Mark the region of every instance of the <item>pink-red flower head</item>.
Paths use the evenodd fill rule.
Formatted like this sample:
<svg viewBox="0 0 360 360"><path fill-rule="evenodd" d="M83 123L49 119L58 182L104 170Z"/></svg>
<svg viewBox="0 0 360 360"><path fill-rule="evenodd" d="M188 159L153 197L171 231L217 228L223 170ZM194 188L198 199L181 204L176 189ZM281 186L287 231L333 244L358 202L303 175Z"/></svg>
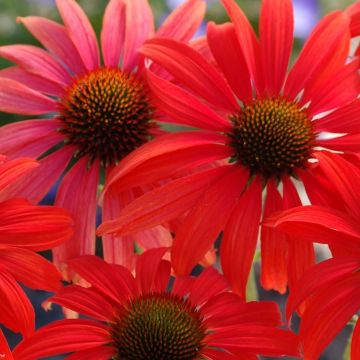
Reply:
<svg viewBox="0 0 360 360"><path fill-rule="evenodd" d="M176 174L182 170L224 159L219 167L178 179L138 198L124 210L118 219L102 224L98 233L130 234L160 224L185 213L185 218L176 234L172 249L172 262L177 274L188 274L223 231L220 253L223 271L238 292L244 296L246 284L257 244L261 216L267 216L273 212L302 204L294 180L299 178L312 198L321 198L322 176L329 177L341 188L341 180L331 169L335 160L323 148L345 153L358 152L360 102L358 98L360 83L358 71L359 59L348 62L350 39L350 19L346 12L337 11L326 16L314 29L294 64L289 68L293 39L293 13L291 0L262 0L259 39L240 7L232 0L222 0L232 22L219 25L208 23L207 39L216 67L190 47L170 39L151 39L140 49L151 62L163 67L176 81L169 81L156 75L150 68L147 73L153 101L159 109L177 122L200 130L171 134L155 140L134 152L109 174L108 189L119 191ZM315 260L312 243L298 243L264 227L261 232L262 284L266 289L273 288L284 293ZM320 178L313 172L313 167L320 167L323 172ZM266 199L263 207L262 192L266 187ZM324 137L324 133L333 133L333 138Z"/></svg>
<svg viewBox="0 0 360 360"><path fill-rule="evenodd" d="M128 269L118 265L111 265L93 256L84 256L69 262L71 268L90 284L87 288L74 285L65 287L49 300L85 315L90 319L64 320L55 322L38 330L33 337L17 346L13 356L22 360L31 360L62 353L74 352L68 359L82 358L102 360L113 359L155 360L160 359L188 360L199 359L257 359L256 354L263 354L271 356L285 355L298 356L298 346L297 337L286 330L279 329L280 315L277 306L270 302L255 302L245 303L236 295L230 291L226 279L212 268L207 268L197 277L177 277L170 283L170 262L161 259L167 249L160 248L147 251L138 258L135 278Z"/></svg>
<svg viewBox="0 0 360 360"><path fill-rule="evenodd" d="M134 149L151 139L163 133L153 121L157 119L156 108L152 103L143 76L143 57L138 51L145 41L154 37L165 37L189 42L203 19L206 4L204 0L187 0L166 19L156 32L152 12L147 0L110 0L104 14L101 35L101 51L94 31L85 13L75 0L57 0L56 4L64 25L45 18L33 16L18 19L45 48L26 45L9 45L0 47L0 56L17 65L0 71L0 111L31 116L32 120L27 120L0 127L0 152L10 157L27 156L41 159L39 168L23 181L13 192L18 196L23 196L35 203L41 200L58 180L62 178L56 197L55 204L67 209L74 215L75 225L74 236L70 241L54 250L54 260L62 270L67 259L95 252L95 225L98 185L106 183L109 170ZM136 236L129 236L118 239L112 236L105 236L104 255L107 260L132 267L134 258L134 240L142 248L167 245L171 239L170 233L163 227L159 226ZM144 187L118 195L104 197L103 205L103 219L111 219L118 215L123 206L144 192ZM153 71L160 75L161 69L154 66Z"/></svg>

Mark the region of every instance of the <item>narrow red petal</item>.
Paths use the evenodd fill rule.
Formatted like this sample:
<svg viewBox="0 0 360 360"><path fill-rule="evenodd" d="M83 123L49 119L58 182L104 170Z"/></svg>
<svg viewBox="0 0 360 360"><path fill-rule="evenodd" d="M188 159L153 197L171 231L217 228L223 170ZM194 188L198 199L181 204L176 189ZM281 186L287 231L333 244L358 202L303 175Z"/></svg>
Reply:
<svg viewBox="0 0 360 360"><path fill-rule="evenodd" d="M260 43L262 66L265 83L265 87L269 96L277 96L280 92L283 86L291 54L293 39L293 31L294 25L292 4L291 0L264 0L262 3L260 19Z"/></svg>
<svg viewBox="0 0 360 360"><path fill-rule="evenodd" d="M160 27L156 33L156 37L165 37L175 39L186 43L193 37L195 33L198 29L202 22L204 17L206 8L206 4L204 0L187 0L176 8L165 20Z"/></svg>
<svg viewBox="0 0 360 360"><path fill-rule="evenodd" d="M261 284L266 290L274 289L281 293L285 293L286 291L288 278L287 271L287 259L288 245L286 237L275 229L269 229L263 226L262 225L261 234ZM278 191L274 180L269 180L267 186L267 192L263 217L266 220L268 216L275 212L283 209L282 199Z"/></svg>
<svg viewBox="0 0 360 360"><path fill-rule="evenodd" d="M235 94L241 101L246 102L251 100L253 95L250 75L247 64L239 44L233 24L228 23L220 25L210 22L207 27L207 40L212 53L222 71Z"/></svg>
<svg viewBox="0 0 360 360"><path fill-rule="evenodd" d="M73 0L57 0L56 4L64 23L70 38L75 46L83 61L88 71L93 70L99 67L100 62L98 45L96 35L86 15L79 5Z"/></svg>
<svg viewBox="0 0 360 360"><path fill-rule="evenodd" d="M354 329L351 342L351 359L354 360L355 360L360 358L360 321L357 321L357 322Z"/></svg>
<svg viewBox="0 0 360 360"><path fill-rule="evenodd" d="M222 269L232 286L234 291L240 295L244 300L246 297L246 287L256 248L262 207L262 196L261 182L260 178L256 177L246 190L236 205L225 227L220 250L221 262Z"/></svg>
<svg viewBox="0 0 360 360"><path fill-rule="evenodd" d="M103 25L101 35L101 43L104 60L105 65L109 67L118 67L120 62L120 58L124 47L125 29L125 4L120 0L111 0L108 4L105 11L103 21Z"/></svg>
<svg viewBox="0 0 360 360"><path fill-rule="evenodd" d="M0 329L0 356L7 360L14 360L14 359L8 345L5 337L2 331Z"/></svg>

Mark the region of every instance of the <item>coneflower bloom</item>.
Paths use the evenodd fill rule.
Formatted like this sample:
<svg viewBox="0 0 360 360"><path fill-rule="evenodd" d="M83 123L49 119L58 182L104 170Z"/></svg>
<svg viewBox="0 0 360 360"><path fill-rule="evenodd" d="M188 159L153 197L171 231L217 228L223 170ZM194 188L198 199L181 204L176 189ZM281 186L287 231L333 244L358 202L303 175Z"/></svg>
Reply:
<svg viewBox="0 0 360 360"><path fill-rule="evenodd" d="M0 322L13 331L22 333L23 336L29 336L34 330L34 312L30 302L17 281L22 283L31 288L52 291L57 290L61 285L61 278L60 274L53 265L35 252L49 249L62 243L72 236L72 220L69 214L61 209L49 206L38 206L32 205L25 199L13 199L8 197L8 189L23 177L28 176L39 164L33 160L24 158L8 161L2 156L0 162L0 271Z"/></svg>
<svg viewBox="0 0 360 360"><path fill-rule="evenodd" d="M109 176L108 188L122 192L132 180L136 183L154 181L200 162L206 163L220 157L228 160L223 166L178 179L139 198L127 207L117 220L104 223L98 233L129 234L166 221L183 213L187 215L174 239L171 257L176 274L188 274L223 230L220 254L223 271L238 292L244 296L246 283L256 247L263 203L262 192L265 187L264 214L302 204L292 179L302 180L308 193L321 197L321 179L313 175L312 168L317 165L323 169L325 177L332 177L334 164L322 148L344 152L358 151L360 102L357 98L360 88L357 59L347 64L350 41L349 19L347 14L339 11L329 14L316 26L291 70L287 70L293 42L293 14L291 0L263 0L261 12L259 41L242 11L233 0L222 0L232 21L222 25L209 24L207 30L208 45L221 72L192 48L170 39L153 39L143 46L141 52L174 76L176 83L162 79L149 70L148 77L154 101L160 110L179 122L201 130L166 135L144 146L122 162ZM285 293L287 282L294 282L314 261L313 245L291 241L268 229L261 231L262 285L267 289L273 288ZM343 136L329 139L322 136L325 132L346 134ZM146 178L142 175L151 167L160 171ZM341 183L341 178L333 176L332 181ZM278 191L281 184L283 196Z"/></svg>
<svg viewBox="0 0 360 360"><path fill-rule="evenodd" d="M138 258L135 278L127 268L117 265L109 264L97 257L88 255L69 261L69 267L89 283L89 287L74 285L66 286L49 300L85 315L88 319L68 319L57 321L38 330L31 338L24 341L13 350L15 358L27 360L64 353L75 353L67 359L95 359L99 360L118 359L151 360L164 359L182 360L209 359L257 359L256 354L263 354L272 356L285 355L298 356L298 343L295 334L280 328L280 314L276 304L271 302L254 302L246 303L229 290L228 284L224 277L211 267L206 268L198 277L178 277L170 282L170 263L162 258L167 248L158 248L146 251Z"/></svg>
<svg viewBox="0 0 360 360"><path fill-rule="evenodd" d="M313 206L297 207L271 216L264 221L264 225L274 227L283 232L296 234L296 240L301 242L314 240L329 245L335 258L324 261L309 269L292 289L287 304L287 316L289 320L292 313L305 302L305 310L302 314L299 334L303 342L304 348L304 358L308 360L319 359L321 353L333 339L336 335L360 309L360 198L358 190L360 183L360 171L354 167L341 167L341 174L345 181L344 188L344 196L336 201L332 198L330 190L323 199L323 204L327 206ZM351 351L351 359L356 360L360 359L360 323L358 320L352 336Z"/></svg>
<svg viewBox="0 0 360 360"><path fill-rule="evenodd" d="M85 254L93 254L95 250L95 221L98 185L107 177L108 170L129 153L153 137L162 133L154 123L156 109L151 102L143 78L143 60L136 50L149 38L154 36L174 38L180 41L189 41L202 21L205 10L205 0L188 0L168 17L154 35L152 12L147 0L110 0L105 12L101 36L103 64L101 63L96 35L86 15L74 0L57 0L56 3L65 26L41 17L28 17L18 19L46 49L25 45L0 46L0 56L17 64L0 72L0 111L35 116L34 120L28 120L5 126L0 129L0 151L10 157L25 156L39 158L41 165L14 193L28 198L34 203L39 202L64 172L57 194L55 204L66 208L74 215L75 231L73 238L66 244L54 250L55 261L59 266L69 258ZM134 237L141 246L158 246L171 240L170 234L161 226L151 231L144 232L138 236L119 239L108 236L104 246L104 256L108 261L130 265L133 259ZM103 219L112 219L121 208L145 189L139 189L110 197L106 195L103 205Z"/></svg>

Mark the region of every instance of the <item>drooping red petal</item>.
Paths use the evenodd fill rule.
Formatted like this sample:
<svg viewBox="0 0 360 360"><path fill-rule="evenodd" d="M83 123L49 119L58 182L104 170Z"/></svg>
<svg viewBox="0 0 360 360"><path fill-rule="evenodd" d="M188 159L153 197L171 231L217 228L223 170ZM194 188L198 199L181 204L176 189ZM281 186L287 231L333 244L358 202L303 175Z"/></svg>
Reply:
<svg viewBox="0 0 360 360"><path fill-rule="evenodd" d="M105 346L101 346L87 350L80 351L66 357L66 360L106 360L111 359L115 352L113 348L107 345L103 345Z"/></svg>
<svg viewBox="0 0 360 360"><path fill-rule="evenodd" d="M298 239L293 239L288 233L288 267L289 287L296 283L306 270L315 264L315 256L314 247L311 242L303 241L298 241ZM282 179L283 183L283 191L284 209L293 208L291 207L301 206L301 201L298 192L290 178L286 176Z"/></svg>
<svg viewBox="0 0 360 360"><path fill-rule="evenodd" d="M68 34L65 27L51 20L45 18L32 16L26 17L18 17L17 20L25 25L25 26L31 33L38 40L54 55L58 58L77 74L83 74L86 70L83 61Z"/></svg>
<svg viewBox="0 0 360 360"><path fill-rule="evenodd" d="M0 203L0 210L2 215L0 218L0 243L4 245L17 246L36 251L46 250L58 245L69 239L73 232L73 221L68 212L56 207L48 206L36 206L30 205L26 200L17 200L13 199Z"/></svg>
<svg viewBox="0 0 360 360"><path fill-rule="evenodd" d="M273 227L298 239L298 241L308 241L334 245L342 246L358 253L360 252L360 228L358 223L348 215L332 209L318 206L306 206L302 207L296 207L273 215L264 220L264 225Z"/></svg>
<svg viewBox="0 0 360 360"><path fill-rule="evenodd" d="M72 0L56 0L56 5L63 20L69 36L79 53L87 70L91 71L99 67L100 62L98 44L96 35L86 15L76 1Z"/></svg>
<svg viewBox="0 0 360 360"><path fill-rule="evenodd" d="M333 258L320 263L306 271L300 282L297 282L293 288L288 299L286 310L286 316L289 320L291 315L302 302L307 298L327 287L333 287L339 281L348 277L360 267L360 262L359 258L351 257L346 258Z"/></svg>
<svg viewBox="0 0 360 360"><path fill-rule="evenodd" d="M201 129L226 132L231 126L229 121L215 112L211 107L202 102L192 94L184 89L168 81L162 79L148 70L147 75L149 81L149 85L152 90L152 98L155 104L162 112L175 119L174 123L182 124Z"/></svg>
<svg viewBox="0 0 360 360"><path fill-rule="evenodd" d="M204 17L206 8L206 4L204 0L187 0L182 4L177 7L164 21L156 33L156 37L165 37L175 39L181 41L185 43L189 41L193 36L199 27Z"/></svg>
<svg viewBox="0 0 360 360"><path fill-rule="evenodd" d="M207 26L207 40L212 53L222 71L235 94L241 101L246 102L252 100L252 88L250 76L246 61L239 44L235 31L234 25L229 23L218 25L210 21Z"/></svg>
<svg viewBox="0 0 360 360"><path fill-rule="evenodd" d="M275 229L269 229L263 226L262 225L261 234L261 284L266 290L274 289L281 293L285 293L286 291L288 277L287 274L287 258L288 246L287 239L280 232ZM270 214L283 209L282 200L274 181L270 179L267 185L267 192L263 217L265 221Z"/></svg>
<svg viewBox="0 0 360 360"><path fill-rule="evenodd" d="M56 196L55 204L69 211L72 215L75 223L73 236L68 242L54 249L53 248L54 261L60 269L67 260L85 254L95 254L95 238L96 216L97 192L99 173L99 164L97 160L87 170L88 159L85 157L78 161L66 175L61 183Z"/></svg>
<svg viewBox="0 0 360 360"><path fill-rule="evenodd" d="M343 152L351 152L358 153L360 150L359 141L360 143L360 133L356 133L354 134L350 134L334 138L321 140L318 141L318 145L325 148L332 150Z"/></svg>
<svg viewBox="0 0 360 360"><path fill-rule="evenodd" d="M291 0L264 0L262 3L260 19L260 54L262 63L263 75L265 82L265 88L269 96L277 96L280 92L283 86L291 54L293 39L293 29L294 25L292 4Z"/></svg>
<svg viewBox="0 0 360 360"><path fill-rule="evenodd" d="M220 250L221 262L222 269L232 286L234 291L240 295L244 300L246 297L246 287L254 256L257 242L262 205L262 200L261 195L262 193L260 177L256 177L244 193L236 205L225 227Z"/></svg>
<svg viewBox="0 0 360 360"><path fill-rule="evenodd" d="M149 40L141 49L141 53L163 67L168 71L179 81L197 94L201 96L211 104L229 112L237 111L239 107L233 95L229 86L224 80L220 73L199 54L195 50L188 46L179 42L169 39L162 38Z"/></svg>
<svg viewBox="0 0 360 360"><path fill-rule="evenodd" d="M154 182L171 176L182 171L205 163L210 162L224 158L227 151L226 147L219 148L218 144L228 143L226 137L220 134L208 132L191 131L166 134L149 142L135 150L122 160L110 173L106 183L104 191L111 186L118 191L123 191L129 188ZM211 147L212 143L216 146Z"/></svg>
<svg viewBox="0 0 360 360"><path fill-rule="evenodd" d="M316 78L315 74L320 73L323 66L329 62L333 55L337 50L341 42L347 40L348 30L348 19L342 12L338 11L330 14L323 18L315 28L304 46L296 62L290 72L287 78L284 91L284 94L290 98L295 98L301 90L305 88Z"/></svg>
<svg viewBox="0 0 360 360"><path fill-rule="evenodd" d="M210 187L206 191L190 211L181 226L178 230L173 243L172 252L172 264L175 272L180 275L184 275L190 273L192 269L204 256L216 239L220 232L224 229L226 222L239 198L244 186L248 180L248 171L234 165L234 169L228 174L224 176Z"/></svg>
<svg viewBox="0 0 360 360"><path fill-rule="evenodd" d="M201 195L205 189L221 177L225 175L232 169L226 166L208 170L172 181L164 185L146 193L133 201L125 208L117 219L105 222L98 228L97 232L100 236L105 233L116 233L124 235L147 229L173 219L189 210Z"/></svg>
<svg viewBox="0 0 360 360"><path fill-rule="evenodd" d="M17 247L6 246L0 244L0 267L5 267L10 274L18 281L33 289L38 289L52 291L58 290L61 284L61 275L54 266L54 265L41 256L31 251Z"/></svg>
<svg viewBox="0 0 360 360"><path fill-rule="evenodd" d="M35 324L35 316L33 308L29 300L21 287L17 284L15 279L0 266L0 322L10 329L14 332L20 332L24 337L28 337L33 333Z"/></svg>
<svg viewBox="0 0 360 360"><path fill-rule="evenodd" d="M141 46L147 39L153 35L154 29L154 21L151 8L147 0L140 0L136 1L130 0L123 0L126 10L125 38L124 43L124 51L123 66L125 70L132 71L135 67L139 57L138 51Z"/></svg>
<svg viewBox="0 0 360 360"><path fill-rule="evenodd" d="M104 64L109 67L118 67L119 65L121 55L124 48L125 26L125 4L120 0L111 0L108 4L105 11L103 19L103 23L101 35L101 41L102 51L104 59Z"/></svg>
<svg viewBox="0 0 360 360"><path fill-rule="evenodd" d="M237 37L253 81L258 94L262 94L264 87L264 81L261 69L262 69L261 65L260 50L259 43L254 31L249 21L244 13L234 0L221 0L221 1L234 25Z"/></svg>
<svg viewBox="0 0 360 360"><path fill-rule="evenodd" d="M312 299L303 316L300 328L300 337L304 343L304 358L309 359L318 359L321 353L325 348L333 339L337 333L341 330L358 310L360 306L360 290L359 285L360 277L360 273L355 273L347 278L337 282L335 293L333 287L328 287Z"/></svg>
<svg viewBox="0 0 360 360"><path fill-rule="evenodd" d="M108 327L95 321L78 319L68 319L54 322L51 324L40 329L29 339L22 342L14 349L13 354L16 359L27 360L39 359L43 357L50 356L89 349L96 348L102 345L108 344L111 340Z"/></svg>

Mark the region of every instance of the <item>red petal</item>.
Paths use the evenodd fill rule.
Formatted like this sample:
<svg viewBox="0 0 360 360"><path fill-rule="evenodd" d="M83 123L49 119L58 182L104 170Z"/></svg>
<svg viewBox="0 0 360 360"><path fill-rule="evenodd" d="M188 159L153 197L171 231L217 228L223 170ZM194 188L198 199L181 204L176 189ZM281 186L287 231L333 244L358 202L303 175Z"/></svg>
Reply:
<svg viewBox="0 0 360 360"><path fill-rule="evenodd" d="M234 0L221 0L221 1L226 9L228 14L234 25L239 44L251 75L256 89L259 94L263 94L264 83L263 76L261 71L260 50L258 40L253 29L252 28L250 23L241 9Z"/></svg>
<svg viewBox="0 0 360 360"><path fill-rule="evenodd" d="M56 4L67 30L68 34L79 53L88 71L93 70L99 67L100 62L98 45L95 33L86 15L79 5L73 0L56 0Z"/></svg>
<svg viewBox="0 0 360 360"><path fill-rule="evenodd" d="M102 49L104 60L105 65L109 67L118 67L120 62L120 58L124 47L125 29L125 4L120 0L111 0L108 4L105 11L103 21L103 25L101 35L101 41Z"/></svg>
<svg viewBox="0 0 360 360"><path fill-rule="evenodd" d="M197 128L208 130L225 132L230 129L231 125L228 119L222 117L218 114L209 106L202 102L192 94L184 89L171 83L171 82L164 80L148 71L147 75L150 88L152 89L152 97L155 105L165 114L175 119L174 123L186 125Z"/></svg>
<svg viewBox="0 0 360 360"><path fill-rule="evenodd" d="M294 239L290 236L288 236L289 243L288 244L288 264L289 286L292 287L292 285L298 281L305 271L315 264L315 256L314 247L312 243L304 241L298 241L298 239ZM283 187L284 209L286 209L297 206L302 206L301 201L297 190L292 182L289 177L283 177Z"/></svg>
<svg viewBox="0 0 360 360"><path fill-rule="evenodd" d="M33 333L35 324L35 316L33 308L29 300L20 286L18 285L13 277L1 268L0 271L0 322L10 329L14 332L20 332L24 337L28 337Z"/></svg>
<svg viewBox="0 0 360 360"><path fill-rule="evenodd" d="M352 102L345 106L344 106L317 120L314 123L317 129L321 131L333 132L338 133L347 133L360 132L360 123L357 119L357 116L360 112L360 99L357 99Z"/></svg>
<svg viewBox="0 0 360 360"><path fill-rule="evenodd" d="M217 133L188 131L169 134L160 137L142 146L134 151L121 161L111 172L106 182L104 192L112 185L119 192L139 185L148 184L169 177L184 170L209 162L225 158L228 151L225 146L221 148L217 145L227 143L226 137ZM212 150L210 155L205 155ZM211 149L211 144L215 145Z"/></svg>
<svg viewBox="0 0 360 360"><path fill-rule="evenodd" d="M360 358L360 321L357 321L357 322L354 329L351 342L351 359L354 360L355 360Z"/></svg>
<svg viewBox="0 0 360 360"><path fill-rule="evenodd" d="M206 336L204 340L208 345L216 348L220 348L231 351L236 351L241 350L267 356L280 356L287 355L299 357L299 341L296 335L288 331L266 326L253 325L249 325L237 325L224 328Z"/></svg>
<svg viewBox="0 0 360 360"><path fill-rule="evenodd" d="M216 239L219 234L224 228L225 224L240 196L242 190L248 179L248 171L234 165L233 172L224 176L210 187L206 191L190 211L178 231L174 240L172 251L172 263L174 270L177 274L184 275L190 273L192 269L204 256Z"/></svg>
<svg viewBox="0 0 360 360"><path fill-rule="evenodd" d="M246 102L252 100L252 89L249 71L243 54L236 36L234 25L229 23L218 25L212 22L209 22L207 28L207 40L212 53L222 71L235 94L241 101Z"/></svg>
<svg viewBox="0 0 360 360"><path fill-rule="evenodd" d="M175 39L186 43L193 37L200 26L205 14L206 6L205 1L201 0L187 0L176 8L165 20L160 27L156 33L156 37L165 37Z"/></svg>
<svg viewBox="0 0 360 360"><path fill-rule="evenodd" d="M144 294L151 293L153 289L156 278L159 274L159 268L163 257L168 250L167 248L154 248L156 249L151 249L143 253L138 259L136 266L136 281L138 286L139 292ZM170 274L169 274L168 278L169 280Z"/></svg>
<svg viewBox="0 0 360 360"><path fill-rule="evenodd" d="M9 273L18 281L33 289L39 289L51 291L55 291L59 289L60 285L61 277L60 273L56 269L53 264L48 261L41 256L31 251L24 249L0 245L0 264L6 268Z"/></svg>
<svg viewBox="0 0 360 360"><path fill-rule="evenodd" d="M246 286L251 268L256 248L262 205L261 193L262 194L260 177L256 177L246 190L236 205L225 227L220 250L222 270L232 286L234 291L240 295L244 300L246 297Z"/></svg>
<svg viewBox="0 0 360 360"><path fill-rule="evenodd" d="M288 277L287 276L287 256L288 246L287 239L275 229L269 229L263 226L262 225L261 234L261 284L266 290L274 289L283 294L286 290ZM274 180L269 180L267 186L267 192L263 217L266 221L267 217L275 212L283 209L282 199L278 191Z"/></svg>
<svg viewBox="0 0 360 360"><path fill-rule="evenodd" d="M189 300L193 305L195 307L201 306L210 299L215 296L219 294L229 290L229 284L224 276L220 275L218 271L211 267L207 267L209 268L204 269L200 275L196 277L192 285L191 290L189 296Z"/></svg>
<svg viewBox="0 0 360 360"><path fill-rule="evenodd" d="M359 285L360 277L360 273L355 273L347 278L336 283L336 290L334 293L334 287L329 287L325 289L315 297L311 299L310 305L307 307L301 322L300 333L300 338L302 338L304 343L304 358L309 359L318 359L321 353L336 335L347 323L358 310L360 305L360 290Z"/></svg>
<svg viewBox="0 0 360 360"><path fill-rule="evenodd" d="M66 357L66 360L106 360L111 359L115 352L115 350L107 345L103 346L101 346L94 348L92 348L88 350L80 351Z"/></svg>
<svg viewBox="0 0 360 360"><path fill-rule="evenodd" d="M191 90L208 101L212 105L229 112L237 111L239 107L234 97L230 88L216 68L209 64L202 56L189 46L170 39L161 38L149 40L141 49L141 53L148 57L156 63L160 65L168 71L179 81Z"/></svg>
<svg viewBox="0 0 360 360"><path fill-rule="evenodd" d="M44 50L35 46L25 45L8 45L0 47L0 56L10 61L15 63L27 71L49 79L58 83L64 86L71 84L71 76L62 65Z"/></svg>
<svg viewBox="0 0 360 360"><path fill-rule="evenodd" d="M154 31L154 22L151 8L147 0L139 0L135 1L131 0L122 0L125 3L126 11L125 39L124 44L124 54L123 65L124 69L131 71L136 67L139 57L138 50L148 38L152 36Z"/></svg>
<svg viewBox="0 0 360 360"><path fill-rule="evenodd" d="M306 206L302 207L296 207L286 211L272 215L264 221L264 225L274 227L298 239L298 241L308 241L329 244L340 245L359 253L360 249L360 228L358 222L348 216L348 215L332 209L318 206Z"/></svg>
<svg viewBox="0 0 360 360"><path fill-rule="evenodd" d="M25 25L25 26L32 34L38 40L53 54L71 69L72 69L75 74L83 74L86 70L83 62L78 52L68 34L65 27L51 20L45 18L30 16L26 17L18 17L17 20Z"/></svg>
<svg viewBox="0 0 360 360"><path fill-rule="evenodd" d="M15 359L28 360L38 359L44 357L95 348L102 345L109 344L111 340L108 327L97 322L89 320L62 320L54 322L47 326L43 327L39 330L29 339L22 342L15 348L13 352Z"/></svg>
<svg viewBox="0 0 360 360"><path fill-rule="evenodd" d="M217 168L208 170L172 181L164 185L146 193L129 204L122 212L119 218L103 223L98 229L97 233L101 235L105 233L111 233L128 234L147 229L175 218L189 210L201 195L205 189L222 176L228 173L232 169L227 166Z"/></svg>
<svg viewBox="0 0 360 360"><path fill-rule="evenodd" d="M78 161L66 175L61 183L56 196L55 204L66 209L72 214L75 224L73 237L66 243L57 248L53 249L54 261L60 269L67 260L85 254L95 254L95 240L97 195L99 172L99 164L96 160L87 170L88 159L85 157Z"/></svg>
<svg viewBox="0 0 360 360"><path fill-rule="evenodd" d="M289 62L293 40L293 29L294 25L292 4L291 0L264 0L262 3L260 19L260 44L263 73L267 93L271 96L277 96L280 92L283 86Z"/></svg>
<svg viewBox="0 0 360 360"><path fill-rule="evenodd" d="M332 58L338 49L340 44L344 41L348 40L348 18L342 12L338 11L330 14L323 18L315 28L306 43L288 76L285 86L284 94L290 98L295 98L301 90L307 87L316 78L316 74L321 74L322 69Z"/></svg>
<svg viewBox="0 0 360 360"><path fill-rule="evenodd" d="M325 261L309 269L302 278L293 288L288 299L286 310L286 317L289 319L292 312L308 297L310 297L317 292L321 291L323 288L332 287L339 281L348 277L360 267L360 262L359 258L334 258Z"/></svg>
<svg viewBox="0 0 360 360"><path fill-rule="evenodd" d="M0 356L7 360L14 360L14 359L11 352L9 348L5 337L2 331L0 329Z"/></svg>
<svg viewBox="0 0 360 360"><path fill-rule="evenodd" d="M55 296L49 298L47 301L56 303L71 310L102 321L111 322L114 316L114 307L109 303L104 295L93 288L86 288L76 285L69 285L64 287L59 291L57 292Z"/></svg>
<svg viewBox="0 0 360 360"><path fill-rule="evenodd" d="M56 101L55 101L50 98L45 96L14 80L3 78L0 83L0 110L4 112L27 115L39 115L47 113L55 112L58 110Z"/></svg>
<svg viewBox="0 0 360 360"><path fill-rule="evenodd" d="M4 245L18 246L36 251L42 251L56 246L69 239L73 232L73 220L65 210L50 206L34 206L25 201L13 200L10 200L0 203L1 214L0 223L0 243Z"/></svg>

